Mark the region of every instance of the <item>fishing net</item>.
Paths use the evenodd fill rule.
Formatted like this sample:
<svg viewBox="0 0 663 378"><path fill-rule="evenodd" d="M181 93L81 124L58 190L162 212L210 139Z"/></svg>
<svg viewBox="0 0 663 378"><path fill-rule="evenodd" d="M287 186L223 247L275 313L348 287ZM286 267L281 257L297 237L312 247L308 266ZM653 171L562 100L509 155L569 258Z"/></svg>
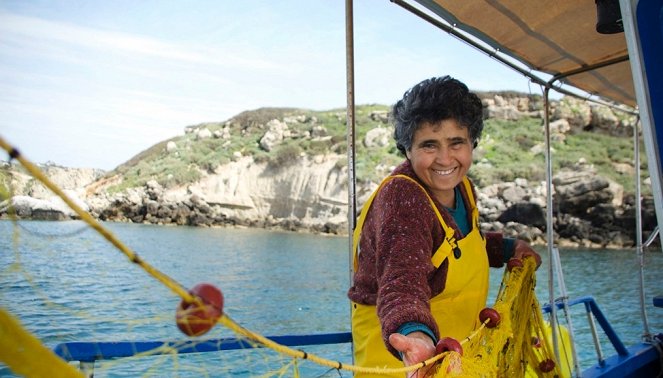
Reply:
<svg viewBox="0 0 663 378"><path fill-rule="evenodd" d="M497 377L516 377L531 376L570 377L568 361L570 355L568 350L562 350L563 365L558 362L552 347L551 329L543 319L542 312L534 292L536 281L534 259L525 259L524 264L505 270L501 286L493 309L500 317L497 325L487 316L481 328L463 341L463 355L457 358L460 363L453 364L453 358L443 362L438 376ZM557 330L558 337L568 338L563 331Z"/></svg>
<svg viewBox="0 0 663 378"><path fill-rule="evenodd" d="M55 274L60 269L97 271L84 260L75 266L61 255L41 256L47 262L41 266L28 266L32 261L23 261L21 245L25 243L27 234L15 219L7 240L12 240L12 250L2 252L8 263L0 267L0 276L4 285L29 289L29 295L8 298L0 295L0 373L32 377L117 376L262 376L266 377L295 376L350 376L359 371L378 376L385 374L404 374L433 365L435 376L500 377L541 376L569 376L567 353L563 353L561 365L553 352L550 327L546 325L534 292L536 282L534 261L527 259L505 271L494 305L482 319L482 326L460 342L463 352L444 352L416 366L390 369L352 365L349 340L326 341L329 345L311 345L304 348L290 346L276 338L268 338L236 322L223 309L223 298L207 286L199 290L185 288L172 277L178 268L173 266L170 276L140 257L110 231L72 201L33 165L0 138L0 146L16 159L38 180L60 197L86 224L85 230L94 230L115 248L115 254L105 260L107 274L114 274L122 288L111 303L98 303L93 307L78 308L63 304L65 299L70 303L76 294L95 289L95 277L80 276L75 282L60 282L62 288L72 288L74 294L47 290L34 272L40 270ZM93 344L85 361L79 360L66 361L76 349L78 340L60 334L40 333L40 325L60 321L64 323L75 318L73 327L86 328L88 320L96 327L106 327L119 340ZM163 324L169 323L169 329L174 329L175 312L181 318L180 330L193 336L173 335L165 342L123 341L144 328L154 327L154 334L163 335ZM142 295L147 308L140 314L122 312L122 302ZM150 297L171 296L176 296L168 309L160 308L150 309ZM22 307L32 308L36 302L35 316L17 316L11 313ZM150 284L135 278L138 270L125 269L126 260L150 278ZM46 235L37 235L45 243L63 242ZM100 336L90 331L87 339L94 339ZM71 234L85 232L80 227ZM559 337L564 340L564 333L557 330ZM118 256L118 251L125 256L124 262ZM11 193L3 193L3 198L8 198ZM343 358L336 358L340 349ZM3 363L11 372L3 370ZM12 253L13 260L6 257Z"/></svg>

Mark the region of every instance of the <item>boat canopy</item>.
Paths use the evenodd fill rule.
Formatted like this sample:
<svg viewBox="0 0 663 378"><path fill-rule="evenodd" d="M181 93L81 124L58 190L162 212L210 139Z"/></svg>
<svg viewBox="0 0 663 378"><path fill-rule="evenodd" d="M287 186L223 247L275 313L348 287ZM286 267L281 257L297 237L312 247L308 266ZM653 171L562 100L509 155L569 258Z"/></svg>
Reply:
<svg viewBox="0 0 663 378"><path fill-rule="evenodd" d="M528 69L559 77L563 83L610 101L635 107L636 99L630 65L628 61L628 50L624 33L600 34L596 31L597 19L597 7L594 1L565 0L545 1L502 0L498 1L475 0L416 0L423 6L456 28L482 41L495 51L502 53L525 65ZM592 67L596 68L589 71L576 73Z"/></svg>
<svg viewBox="0 0 663 378"><path fill-rule="evenodd" d="M660 68L663 64L663 35L660 30L663 11L663 0L550 0L532 1L510 0L409 0L420 5L416 7L405 0L390 0L523 74L534 82L545 87L546 97L548 89L601 102L607 102L628 111L637 110L648 160L648 167L659 226L663 224L663 74ZM547 79L542 79L543 74L552 75Z"/></svg>

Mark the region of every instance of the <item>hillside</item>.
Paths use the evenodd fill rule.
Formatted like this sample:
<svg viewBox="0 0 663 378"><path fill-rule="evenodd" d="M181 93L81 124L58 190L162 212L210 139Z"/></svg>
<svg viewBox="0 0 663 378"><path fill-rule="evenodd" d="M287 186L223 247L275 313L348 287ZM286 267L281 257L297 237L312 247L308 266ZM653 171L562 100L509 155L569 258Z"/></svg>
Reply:
<svg viewBox="0 0 663 378"><path fill-rule="evenodd" d="M108 188L112 192L126 188L142 186L151 179L167 188L197 181L206 173L213 172L216 168L241 157L251 156L256 163L264 162L273 167L294 164L300 156L335 154L345 155L347 150L347 134L345 109L318 111L301 109L263 108L244 112L224 122L199 124L186 127L184 135L161 142L142 152L107 174L108 178L120 174L122 182ZM475 152L475 161L469 175L480 187L521 178L531 181L545 180L544 135L540 97L507 92L482 94L488 112L482 140ZM632 192L633 168L632 119L612 113L607 110L571 99L566 99L560 103L554 103L553 132L554 170L570 167L582 160L596 168L598 173L625 186L626 192ZM391 138L392 129L388 121L389 107L384 105L361 105L356 108L356 175L360 183L377 182L402 160ZM647 177L646 161L642 161L641 173ZM494 104L496 97L501 99L502 104Z"/></svg>
<svg viewBox="0 0 663 378"><path fill-rule="evenodd" d="M205 226L230 225L340 234L347 233L348 172L346 115L344 109L317 111L304 109L262 108L241 113L229 120L187 126L182 135L151 146L125 163L86 184L75 193L97 218L108 221ZM614 113L611 109L568 98L552 104L551 134L556 200L556 235L568 245L619 247L632 245L634 238L633 180L634 176L632 137L634 117ZM484 229L496 229L535 243L542 242L545 232L545 155L541 97L510 93L482 93L486 125L469 174L479 188L478 199ZM363 105L356 108L356 151L357 203L361 205L383 177L402 161L393 143L388 118L389 107L384 105ZM15 196L14 204L20 217L36 217L30 206L39 206L39 218L61 219L62 210L55 206L51 212L25 198L18 201ZM12 166L0 171L4 183L16 194L30 195L36 191L25 189L39 184L17 180ZM652 230L655 224L650 197L645 199L645 230ZM0 209L0 217L10 209L6 202ZM643 194L647 197L651 191L644 180ZM645 161L640 170L647 177Z"/></svg>

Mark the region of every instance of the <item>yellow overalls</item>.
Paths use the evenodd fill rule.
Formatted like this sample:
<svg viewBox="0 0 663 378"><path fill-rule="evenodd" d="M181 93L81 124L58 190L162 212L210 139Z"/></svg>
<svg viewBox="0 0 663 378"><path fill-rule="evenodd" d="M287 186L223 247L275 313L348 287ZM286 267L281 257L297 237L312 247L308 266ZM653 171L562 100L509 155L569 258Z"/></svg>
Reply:
<svg viewBox="0 0 663 378"><path fill-rule="evenodd" d="M478 314L485 306L489 285L489 268L485 240L479 231L478 212L469 181L466 177L463 181L468 197L471 216L472 231L462 239L455 241L454 230L446 224L433 201L423 187L416 180L404 175L394 175L386 178L371 196L363 208L353 236L354 260L354 269L357 270L357 251L361 232L366 215L376 194L387 181L398 178L408 179L418 185L427 196L446 234L445 240L431 257L433 264L437 269L446 258L449 262L446 285L442 293L430 299L431 312L437 323L441 337L449 336L460 340L469 335L479 323ZM383 367L396 368L403 367L403 363L392 355L386 348L383 341L376 306L352 303L352 333L355 364L366 367ZM366 377L370 375L359 373L355 377ZM402 378L404 374L394 375Z"/></svg>

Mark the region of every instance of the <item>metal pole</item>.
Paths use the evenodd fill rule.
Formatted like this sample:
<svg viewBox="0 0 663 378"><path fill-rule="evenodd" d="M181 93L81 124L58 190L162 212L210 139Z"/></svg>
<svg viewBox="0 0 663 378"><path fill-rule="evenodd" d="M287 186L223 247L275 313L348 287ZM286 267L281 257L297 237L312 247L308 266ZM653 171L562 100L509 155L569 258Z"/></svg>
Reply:
<svg viewBox="0 0 663 378"><path fill-rule="evenodd" d="M554 290L554 241L553 218L553 202L551 149L549 117L550 107L549 95L550 89L547 85L544 89L544 106L545 112L544 121L546 153L545 155L546 163L546 218L547 246L549 258L548 280L549 298L549 302L551 307L550 316L550 322L552 331L553 349L556 355L557 361L560 361L559 354L557 317Z"/></svg>
<svg viewBox="0 0 663 378"><path fill-rule="evenodd" d="M553 248L554 263L557 273L564 313L569 329L570 345L574 362L574 366L577 377L581 377L582 375L579 364L579 360L575 345L575 334L568 303L568 294L566 289L560 257L558 248Z"/></svg>
<svg viewBox="0 0 663 378"><path fill-rule="evenodd" d="M596 326L593 315L591 311L591 307L586 303L585 304L586 313L588 320L588 324L589 324L597 356L597 359L599 366L604 366L605 361L602 349L599 338L597 332Z"/></svg>
<svg viewBox="0 0 663 378"><path fill-rule="evenodd" d="M636 224L636 245L637 259L639 271L639 295L642 323L643 321L643 339L646 341L652 341L652 336L649 329L645 303L644 272L644 259L642 233L642 204L641 195L640 156L639 129L638 131L639 122L635 123L633 132L634 146L635 185L635 201L636 212L635 216Z"/></svg>
<svg viewBox="0 0 663 378"><path fill-rule="evenodd" d="M349 277L350 287L353 283L354 257L353 238L353 234L356 224L356 188L355 165L355 116L354 63L354 43L353 20L353 0L346 0L345 7L346 43L346 80L347 96L346 117L347 139L348 199L348 235ZM354 351L351 358L354 364ZM352 308L350 308L350 316L352 312Z"/></svg>
<svg viewBox="0 0 663 378"><path fill-rule="evenodd" d="M346 120L347 135L348 185L348 222L350 275L350 282L353 283L353 250L352 235L356 225L356 188L355 165L355 120L354 75L354 43L353 20L353 0L346 0L346 11L345 15L346 33L346 75L347 97Z"/></svg>

